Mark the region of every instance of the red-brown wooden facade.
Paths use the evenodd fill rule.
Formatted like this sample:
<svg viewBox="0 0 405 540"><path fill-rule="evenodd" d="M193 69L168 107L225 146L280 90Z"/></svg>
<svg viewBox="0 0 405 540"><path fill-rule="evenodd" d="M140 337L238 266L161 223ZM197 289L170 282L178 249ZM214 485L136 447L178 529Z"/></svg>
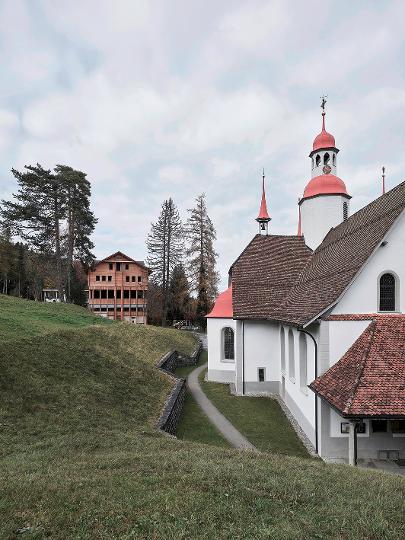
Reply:
<svg viewBox="0 0 405 540"><path fill-rule="evenodd" d="M88 274L88 308L96 314L114 320L124 320L135 323L147 324L147 298L149 270L142 261L136 261L119 251L102 260L97 262L92 270Z"/></svg>

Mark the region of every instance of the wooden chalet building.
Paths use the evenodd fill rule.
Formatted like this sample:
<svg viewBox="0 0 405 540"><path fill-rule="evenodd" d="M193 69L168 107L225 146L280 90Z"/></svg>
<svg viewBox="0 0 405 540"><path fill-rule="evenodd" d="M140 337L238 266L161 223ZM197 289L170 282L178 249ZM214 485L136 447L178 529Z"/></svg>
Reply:
<svg viewBox="0 0 405 540"><path fill-rule="evenodd" d="M100 261L96 261L93 268L88 274L88 308L96 314L114 320L125 320L132 323L147 324L147 301L148 279L150 271L145 265L143 261L136 261L121 252L117 252Z"/></svg>

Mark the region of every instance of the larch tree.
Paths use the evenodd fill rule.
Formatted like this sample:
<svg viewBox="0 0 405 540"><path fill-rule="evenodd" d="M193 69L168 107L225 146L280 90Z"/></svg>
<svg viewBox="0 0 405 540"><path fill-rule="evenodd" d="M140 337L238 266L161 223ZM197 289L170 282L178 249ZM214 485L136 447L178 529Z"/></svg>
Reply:
<svg viewBox="0 0 405 540"><path fill-rule="evenodd" d="M163 202L161 212L157 221L151 225L151 230L148 236L147 241L148 254L147 263L152 271L152 281L162 289L162 325L166 326L169 297L169 287L171 277L174 267L182 261L184 245L183 242L183 226L176 206L171 198Z"/></svg>
<svg viewBox="0 0 405 540"><path fill-rule="evenodd" d="M186 226L186 233L188 244L186 253L187 257L187 268L191 286L197 297L196 317L201 325L205 326L205 316L210 310L217 295L218 291L219 274L216 269L216 260L218 256L214 248L214 243L216 239L216 232L212 222L208 214L206 204L205 195L201 194L196 199L196 204L194 208L189 210L189 216Z"/></svg>

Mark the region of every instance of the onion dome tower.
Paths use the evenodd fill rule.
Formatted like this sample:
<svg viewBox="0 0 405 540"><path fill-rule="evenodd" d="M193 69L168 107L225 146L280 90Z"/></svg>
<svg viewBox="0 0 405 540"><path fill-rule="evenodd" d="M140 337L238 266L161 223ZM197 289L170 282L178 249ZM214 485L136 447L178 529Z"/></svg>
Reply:
<svg viewBox="0 0 405 540"><path fill-rule="evenodd" d="M312 250L317 248L331 228L335 227L347 218L349 214L349 202L351 197L348 193L344 182L336 175L337 169L337 155L339 151L336 147L335 138L325 130L325 108L326 100L323 96L321 105L322 111L322 131L314 138L313 148L310 154L312 169L312 177L305 188L303 196L299 201L300 209L301 230L307 244Z"/></svg>
<svg viewBox="0 0 405 540"><path fill-rule="evenodd" d="M268 225L271 220L271 218L268 213L267 206L265 188L265 177L264 170L263 168L262 185L262 195L258 218L257 216L256 220L259 224L259 234L268 235Z"/></svg>

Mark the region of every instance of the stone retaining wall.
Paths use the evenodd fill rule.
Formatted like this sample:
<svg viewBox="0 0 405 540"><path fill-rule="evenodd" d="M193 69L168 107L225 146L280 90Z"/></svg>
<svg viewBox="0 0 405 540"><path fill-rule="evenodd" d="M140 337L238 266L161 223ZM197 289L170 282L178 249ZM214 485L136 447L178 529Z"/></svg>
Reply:
<svg viewBox="0 0 405 540"><path fill-rule="evenodd" d="M184 403L186 391L186 380L183 378L177 378L174 374L175 370L180 367L196 365L202 350L202 342L199 341L197 347L191 356L182 355L176 351L172 351L163 356L157 365L158 368L175 379L175 385L167 399L164 406L157 425L158 429L170 434L174 436L179 423Z"/></svg>

